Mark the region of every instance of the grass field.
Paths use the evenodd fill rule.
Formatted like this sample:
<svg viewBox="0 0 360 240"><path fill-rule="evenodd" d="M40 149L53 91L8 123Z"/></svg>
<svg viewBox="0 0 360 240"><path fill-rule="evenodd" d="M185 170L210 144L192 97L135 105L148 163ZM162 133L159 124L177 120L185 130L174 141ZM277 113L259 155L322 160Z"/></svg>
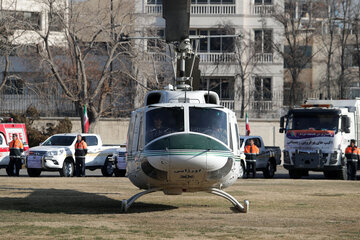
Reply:
<svg viewBox="0 0 360 240"><path fill-rule="evenodd" d="M230 203L225 199L205 193L189 193L178 196L167 196L162 193L153 193L140 198L126 214L120 213L121 200L139 192L126 178L106 178L102 177L72 178L47 177L35 178L22 177L18 178L0 177L0 239L7 239L156 239L349 239L360 239L360 181L266 179L252 179L238 180L236 184L226 190L241 202L245 199L250 200L250 212L246 214L234 212Z"/></svg>

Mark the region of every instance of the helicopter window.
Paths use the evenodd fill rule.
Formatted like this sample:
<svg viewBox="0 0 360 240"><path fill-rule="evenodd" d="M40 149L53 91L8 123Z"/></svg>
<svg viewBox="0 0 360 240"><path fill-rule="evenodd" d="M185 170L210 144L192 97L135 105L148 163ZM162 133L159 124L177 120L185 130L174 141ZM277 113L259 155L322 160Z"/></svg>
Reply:
<svg viewBox="0 0 360 240"><path fill-rule="evenodd" d="M152 140L161 136L175 132L184 132L184 109L179 107L174 107L172 108L159 108L151 110L146 113L146 144Z"/></svg>
<svg viewBox="0 0 360 240"><path fill-rule="evenodd" d="M197 132L209 135L221 141L226 144L228 143L227 134L227 117L225 112L215 109L207 108L203 108L189 107L190 121L190 131Z"/></svg>

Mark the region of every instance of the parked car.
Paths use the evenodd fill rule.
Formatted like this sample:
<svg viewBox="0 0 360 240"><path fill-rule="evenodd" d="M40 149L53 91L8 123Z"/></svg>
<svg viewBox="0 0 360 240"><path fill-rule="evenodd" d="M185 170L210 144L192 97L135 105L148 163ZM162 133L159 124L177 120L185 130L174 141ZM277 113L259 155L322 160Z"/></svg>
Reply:
<svg viewBox="0 0 360 240"><path fill-rule="evenodd" d="M265 178L273 178L274 175L277 169L277 165L281 165L281 150L279 147L271 146L265 146L263 140L261 136L240 136L240 148L243 153L244 151L245 146L250 144L249 143L250 139L254 140L254 144L259 148L259 154L256 158L256 171L262 171Z"/></svg>
<svg viewBox="0 0 360 240"><path fill-rule="evenodd" d="M69 177L74 175L75 155L75 146L77 134L71 133L69 134L56 134L50 137L39 146L30 148L26 153L26 164L28 175L32 177L39 177L42 171L59 171L61 177L62 176ZM101 169L103 176L112 176L114 171L112 158L113 152L120 146L107 146L103 145L100 136L93 134L82 134L84 140L86 140L88 152L85 158L86 169L92 170Z"/></svg>

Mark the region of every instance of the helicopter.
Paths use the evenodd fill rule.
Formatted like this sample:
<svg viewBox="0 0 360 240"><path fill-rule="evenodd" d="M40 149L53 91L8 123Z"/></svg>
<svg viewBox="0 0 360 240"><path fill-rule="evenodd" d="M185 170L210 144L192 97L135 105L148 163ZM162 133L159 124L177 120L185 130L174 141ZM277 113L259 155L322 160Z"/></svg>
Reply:
<svg viewBox="0 0 360 240"><path fill-rule="evenodd" d="M128 130L127 143L127 176L132 183L139 188L144 190L127 199L122 200L121 210L126 212L137 199L149 193L160 191L167 195L180 195L185 192L208 192L229 200L239 212L249 212L249 201L245 199L243 205L232 196L222 190L236 182L240 175L241 168L246 164L245 157L240 151L240 146L237 121L235 114L232 110L226 108L220 104L219 96L213 91L192 89L192 78L185 76L187 59L194 59L194 53L189 36L190 0L163 0L163 16L166 20L166 42L178 42L175 50L179 64L179 75L176 79L176 86L169 85L163 90L156 90L148 92L145 97L144 106L132 112Z"/></svg>

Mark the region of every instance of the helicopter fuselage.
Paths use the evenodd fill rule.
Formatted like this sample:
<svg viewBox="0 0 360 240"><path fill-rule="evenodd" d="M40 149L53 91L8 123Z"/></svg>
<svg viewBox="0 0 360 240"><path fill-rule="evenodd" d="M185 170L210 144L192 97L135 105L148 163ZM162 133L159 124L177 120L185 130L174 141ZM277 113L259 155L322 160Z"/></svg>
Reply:
<svg viewBox="0 0 360 240"><path fill-rule="evenodd" d="M128 176L132 183L141 189L160 189L166 194L179 194L187 192L205 191L212 188L224 188L230 186L236 181L240 174L241 161L245 158L240 154L238 132L238 128L235 113L220 105L203 103L179 102L172 103L160 103L148 105L133 112L129 126L127 152L127 170Z"/></svg>

